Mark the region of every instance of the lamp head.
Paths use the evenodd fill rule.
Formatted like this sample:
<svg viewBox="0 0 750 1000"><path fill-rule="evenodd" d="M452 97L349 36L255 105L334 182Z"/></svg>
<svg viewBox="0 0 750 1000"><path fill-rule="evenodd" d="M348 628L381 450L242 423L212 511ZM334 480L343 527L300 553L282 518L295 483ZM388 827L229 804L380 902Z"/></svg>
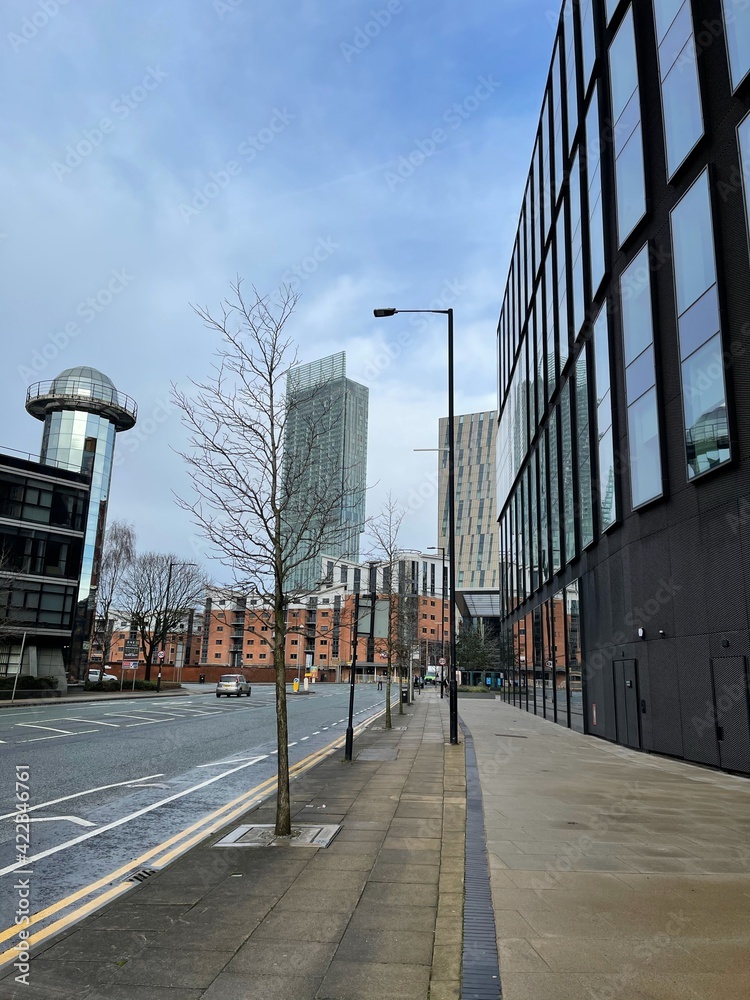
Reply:
<svg viewBox="0 0 750 1000"><path fill-rule="evenodd" d="M393 308L382 308L378 309L373 309L374 317L379 318L389 317L394 315L397 313L397 309Z"/></svg>

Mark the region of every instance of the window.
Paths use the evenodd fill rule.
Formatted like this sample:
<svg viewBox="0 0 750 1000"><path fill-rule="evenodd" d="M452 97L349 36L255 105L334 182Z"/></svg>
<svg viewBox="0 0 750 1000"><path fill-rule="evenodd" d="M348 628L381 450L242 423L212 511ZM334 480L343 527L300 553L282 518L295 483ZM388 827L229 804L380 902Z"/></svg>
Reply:
<svg viewBox="0 0 750 1000"><path fill-rule="evenodd" d="M620 285L621 310L624 345L626 400L628 420L629 463L631 476L631 500L634 509L663 494L654 351L649 250L646 244L623 273Z"/></svg>
<svg viewBox="0 0 750 1000"><path fill-rule="evenodd" d="M562 371L569 354L569 336L566 251L567 245L565 223L565 203L563 202L558 216L556 230L557 276L557 292L559 339L559 365L558 372Z"/></svg>
<svg viewBox="0 0 750 1000"><path fill-rule="evenodd" d="M671 223L679 340L682 374L682 393L688 478L692 478L729 461L731 457L728 426L727 399L722 351L708 172L706 168L672 211Z"/></svg>
<svg viewBox="0 0 750 1000"><path fill-rule="evenodd" d="M573 311L573 341L577 338L583 324L585 316L582 242L580 172L578 153L577 150L570 167L569 186L571 221L571 259L572 281Z"/></svg>
<svg viewBox="0 0 750 1000"><path fill-rule="evenodd" d="M224 628L223 626L217 626L216 631L219 632L223 632Z"/></svg>
<svg viewBox="0 0 750 1000"><path fill-rule="evenodd" d="M609 23L613 16L621 0L606 0L606 13L607 23Z"/></svg>
<svg viewBox="0 0 750 1000"><path fill-rule="evenodd" d="M555 345L555 315L554 306L555 302L551 246L547 253L545 273L546 319L546 358L547 402L551 399L556 387L558 369L557 369Z"/></svg>
<svg viewBox="0 0 750 1000"><path fill-rule="evenodd" d="M563 565L569 562L576 556L575 523L575 508L573 470L573 461L572 390L572 380L568 380L563 388L560 411L561 419L561 437L562 457L561 480L563 507Z"/></svg>
<svg viewBox="0 0 750 1000"><path fill-rule="evenodd" d="M598 93L598 85L595 85L590 107L586 117L586 152L588 195L591 295L595 297L604 277L605 268L601 165L601 150L599 124Z"/></svg>
<svg viewBox="0 0 750 1000"><path fill-rule="evenodd" d="M560 46L560 41L555 48L552 70L552 87L553 103L552 107L554 138L554 197L550 205L550 215L552 215L554 203L561 192L564 172L563 168L564 156L562 110L562 92Z"/></svg>
<svg viewBox="0 0 750 1000"><path fill-rule="evenodd" d="M733 90L737 88L750 70L750 5L737 0L722 0L726 39L730 69L730 74Z"/></svg>
<svg viewBox="0 0 750 1000"><path fill-rule="evenodd" d="M556 573L561 569L562 563L561 528L559 504L560 490L560 482L558 458L558 418L557 411L555 408L551 415L547 431L549 448L549 513L551 536L552 574Z"/></svg>
<svg viewBox="0 0 750 1000"><path fill-rule="evenodd" d="M549 552L548 529L547 481L546 444L546 434L540 438L540 444L538 453L539 467L538 493L540 517L540 566L542 582L546 582L549 578Z"/></svg>
<svg viewBox="0 0 750 1000"><path fill-rule="evenodd" d="M223 644L223 640L215 640L215 644L216 646L221 645Z"/></svg>
<svg viewBox="0 0 750 1000"><path fill-rule="evenodd" d="M595 370L595 396L597 403L597 430L599 473L599 500L602 531L606 531L616 520L615 482L614 469L614 448L612 422L613 404L611 392L608 324L605 304L595 321L593 335Z"/></svg>
<svg viewBox="0 0 750 1000"><path fill-rule="evenodd" d="M259 655L259 659L267 659L267 654L265 653L260 653Z"/></svg>
<svg viewBox="0 0 750 1000"><path fill-rule="evenodd" d="M585 94L592 75L596 54L593 7L593 0L581 0L580 5L582 48L583 80L583 89Z"/></svg>
<svg viewBox="0 0 750 1000"><path fill-rule="evenodd" d="M222 655L219 651L218 653L214 653L214 658L217 659L221 659L221 655Z"/></svg>
<svg viewBox="0 0 750 1000"><path fill-rule="evenodd" d="M573 139L578 127L578 99L575 48L574 13L572 0L567 0L563 14L563 23L565 42L565 60L566 78L568 154L573 144Z"/></svg>
<svg viewBox="0 0 750 1000"><path fill-rule="evenodd" d="M587 357L589 346L587 341L577 360L574 375L576 384L575 389L578 457L579 502L581 543L583 549L593 541L593 505L590 442L589 397L588 384Z"/></svg>
<svg viewBox="0 0 750 1000"><path fill-rule="evenodd" d="M695 46L689 0L685 0L680 7L678 0L654 0L658 54L667 160L667 176L671 178L704 133Z"/></svg>
<svg viewBox="0 0 750 1000"><path fill-rule="evenodd" d="M609 51L612 116L614 123L615 177L618 240L620 247L646 212L644 168L636 52L633 21L633 11L630 7L610 47Z"/></svg>
<svg viewBox="0 0 750 1000"><path fill-rule="evenodd" d="M739 125L737 130L740 162L740 169L743 180L743 187L745 201L746 219L749 240L750 238L750 191L747 186L750 180L750 114L748 114Z"/></svg>
<svg viewBox="0 0 750 1000"><path fill-rule="evenodd" d="M548 235L551 227L553 203L552 193L550 144L551 140L550 127L549 92L548 92L543 105L541 124L542 136L542 175L541 180L544 211L544 234ZM545 239L540 239L540 247L544 245Z"/></svg>

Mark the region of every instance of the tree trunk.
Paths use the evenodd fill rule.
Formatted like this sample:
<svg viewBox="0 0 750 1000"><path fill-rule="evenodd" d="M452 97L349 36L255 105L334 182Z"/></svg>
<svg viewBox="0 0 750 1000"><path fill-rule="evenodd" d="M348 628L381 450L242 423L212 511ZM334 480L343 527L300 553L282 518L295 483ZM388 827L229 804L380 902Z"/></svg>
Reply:
<svg viewBox="0 0 750 1000"><path fill-rule="evenodd" d="M291 830L288 743L288 727L286 697L285 632L283 594L277 589L274 601L274 662L276 674L276 703L278 766L278 783L275 834L279 836L290 836Z"/></svg>
<svg viewBox="0 0 750 1000"><path fill-rule="evenodd" d="M392 666L392 660L390 650L388 650L387 667L386 692L385 725L385 729L392 729L391 704L391 688Z"/></svg>

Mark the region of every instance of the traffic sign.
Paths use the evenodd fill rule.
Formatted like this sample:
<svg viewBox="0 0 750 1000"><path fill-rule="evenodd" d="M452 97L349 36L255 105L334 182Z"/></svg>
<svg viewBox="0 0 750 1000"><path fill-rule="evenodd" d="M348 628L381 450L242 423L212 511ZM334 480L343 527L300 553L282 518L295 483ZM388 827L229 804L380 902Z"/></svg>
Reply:
<svg viewBox="0 0 750 1000"><path fill-rule="evenodd" d="M160 650L157 655L157 657L160 662L164 660L165 654L163 650Z"/></svg>
<svg viewBox="0 0 750 1000"><path fill-rule="evenodd" d="M442 666L444 666L446 664L446 660L444 657L440 657L438 660L438 664Z"/></svg>

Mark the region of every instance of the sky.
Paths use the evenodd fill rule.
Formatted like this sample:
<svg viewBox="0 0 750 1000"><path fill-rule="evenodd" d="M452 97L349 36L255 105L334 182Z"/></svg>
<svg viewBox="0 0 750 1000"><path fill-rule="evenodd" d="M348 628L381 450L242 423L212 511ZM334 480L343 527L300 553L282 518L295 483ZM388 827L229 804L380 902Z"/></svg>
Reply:
<svg viewBox="0 0 750 1000"><path fill-rule="evenodd" d="M0 293L3 353L0 371L0 451L19 450L38 458L42 426L24 411L26 387L78 364L99 368L139 404L137 428L119 435L108 514L135 524L140 550L171 551L187 559L206 550L174 494L191 499L190 479L178 452L187 438L169 390L206 377L218 344L191 309L191 303L216 309L237 275L266 294L289 281L301 296L289 329L302 363L345 350L348 376L370 387L367 515L378 514L389 491L409 511L399 538L405 548L437 545L436 455L413 450L437 447L438 418L447 413L446 325L444 316L373 319L373 307L455 308L455 409L458 415L496 407L495 333L550 57L559 5L548 0L184 0L37 0L3 0L0 22L2 114L0 166Z"/></svg>

